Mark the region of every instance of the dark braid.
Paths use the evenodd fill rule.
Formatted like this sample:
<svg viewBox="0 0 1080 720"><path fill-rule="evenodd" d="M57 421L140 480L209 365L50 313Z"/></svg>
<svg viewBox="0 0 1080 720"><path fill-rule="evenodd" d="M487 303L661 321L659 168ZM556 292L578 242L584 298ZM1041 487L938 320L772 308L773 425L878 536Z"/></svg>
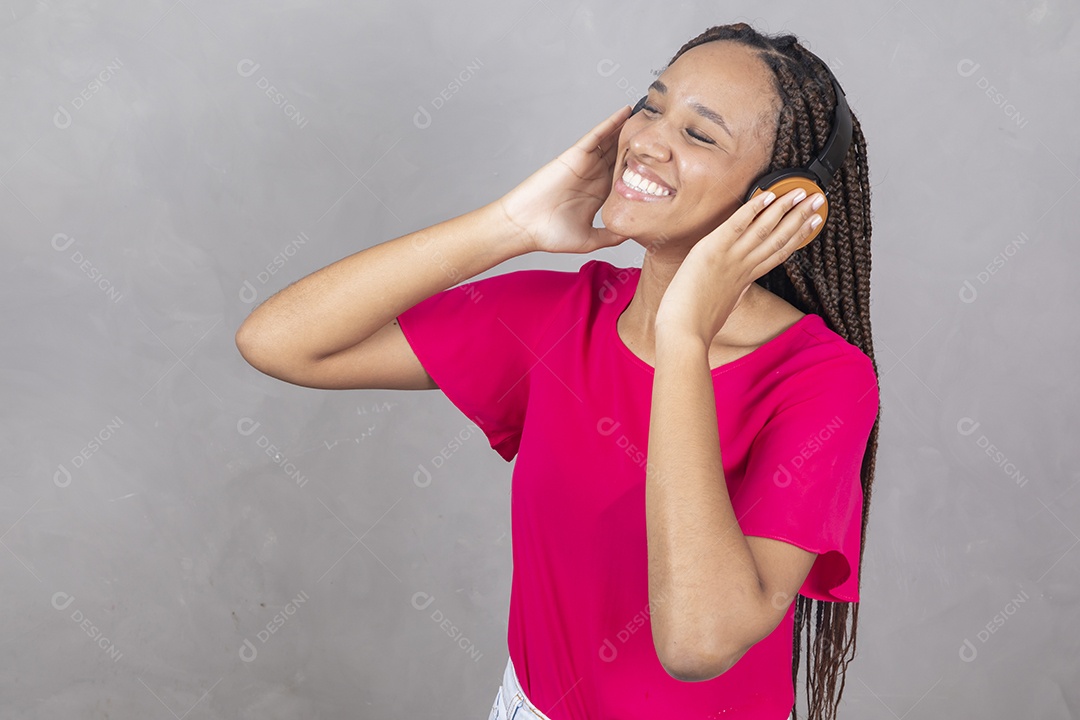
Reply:
<svg viewBox="0 0 1080 720"><path fill-rule="evenodd" d="M852 143L829 187L829 218L815 240L758 280L758 284L804 312L821 315L828 327L864 352L871 359L875 375L879 372L874 354L870 315L871 235L870 191L865 140L858 119L852 116ZM794 35L764 36L745 23L713 27L686 43L672 58L669 65L689 49L712 40L732 40L759 51L758 56L773 70L774 88L781 101L771 161L761 174L783 168L806 165L818 153L829 135L836 99L828 73L820 61L805 50ZM794 618L792 681L796 684L800 662L801 630L805 628L809 659L806 684L809 720L834 720L843 689L847 666L854 657L859 604L817 601L797 594ZM864 496L858 576L860 582L876 457L881 407L870 432L861 468L861 480ZM849 614L851 619L850 637L846 631ZM809 619L814 612L813 638Z"/></svg>

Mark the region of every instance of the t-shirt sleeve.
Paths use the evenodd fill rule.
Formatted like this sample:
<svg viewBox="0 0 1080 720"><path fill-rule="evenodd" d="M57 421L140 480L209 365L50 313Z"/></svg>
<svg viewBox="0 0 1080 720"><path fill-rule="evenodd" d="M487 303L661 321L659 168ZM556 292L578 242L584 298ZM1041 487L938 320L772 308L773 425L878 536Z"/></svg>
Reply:
<svg viewBox="0 0 1080 720"><path fill-rule="evenodd" d="M528 402L531 370L544 353L537 345L553 314L553 309L574 273L540 269L514 271L461 284L433 295L397 316L402 331L418 360L449 400L481 429L493 449L509 463L517 454Z"/></svg>
<svg viewBox="0 0 1080 720"><path fill-rule="evenodd" d="M731 503L744 534L783 540L818 555L799 593L812 599L839 602L858 602L858 575L863 503L861 469L870 432L878 414L879 398L877 379L870 359L862 352L851 352L805 369L788 381L787 400L774 412L750 446L744 479Z"/></svg>

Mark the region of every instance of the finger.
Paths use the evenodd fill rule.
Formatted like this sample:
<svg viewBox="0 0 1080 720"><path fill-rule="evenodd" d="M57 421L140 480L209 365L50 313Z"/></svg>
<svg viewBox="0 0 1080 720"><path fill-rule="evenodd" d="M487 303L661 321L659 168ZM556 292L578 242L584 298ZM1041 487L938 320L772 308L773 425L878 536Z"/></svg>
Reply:
<svg viewBox="0 0 1080 720"><path fill-rule="evenodd" d="M619 144L618 135L616 134L613 139L605 143L603 141L600 145L602 151L601 158L609 169L614 167L617 159Z"/></svg>
<svg viewBox="0 0 1080 720"><path fill-rule="evenodd" d="M756 263L761 256L760 249L778 238L774 234L779 224L788 214L793 212L794 200L799 190L795 189L782 195L753 217L745 230L734 240L732 247ZM766 250L777 250L777 245L766 246ZM763 199L760 204L765 204Z"/></svg>
<svg viewBox="0 0 1080 720"><path fill-rule="evenodd" d="M595 152L597 145L601 146L601 150L605 152L602 146L604 140L611 136L615 130L629 117L630 105L624 105L583 136L574 146L586 153Z"/></svg>
<svg viewBox="0 0 1080 720"><path fill-rule="evenodd" d="M751 250L748 260L753 264L766 266L765 272L782 263L798 249L816 228L809 223L818 216L812 205L815 194L805 198L785 214L768 238L758 248Z"/></svg>
<svg viewBox="0 0 1080 720"><path fill-rule="evenodd" d="M768 206L776 204L775 194L766 192L756 195L736 209L720 227L727 227L731 234L731 245L733 246L739 243L741 239L745 238L760 215ZM775 223L768 225L770 230ZM755 227L761 227L760 223Z"/></svg>
<svg viewBox="0 0 1080 720"><path fill-rule="evenodd" d="M610 155L612 160L617 154L622 127L631 114L627 112L624 118L621 113L630 107L625 105L615 116L616 120L606 132L598 144L602 149L602 155L606 158Z"/></svg>

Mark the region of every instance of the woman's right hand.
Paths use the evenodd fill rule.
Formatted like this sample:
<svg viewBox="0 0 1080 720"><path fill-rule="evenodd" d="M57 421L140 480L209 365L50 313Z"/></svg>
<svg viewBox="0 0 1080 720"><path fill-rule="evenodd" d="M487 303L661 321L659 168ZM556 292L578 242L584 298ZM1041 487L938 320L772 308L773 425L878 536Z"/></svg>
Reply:
<svg viewBox="0 0 1080 720"><path fill-rule="evenodd" d="M495 203L529 250L568 253L587 253L600 248L618 245L629 238L592 225L594 217L610 193L620 130L631 111L630 106L624 106L595 127L555 159L543 166Z"/></svg>

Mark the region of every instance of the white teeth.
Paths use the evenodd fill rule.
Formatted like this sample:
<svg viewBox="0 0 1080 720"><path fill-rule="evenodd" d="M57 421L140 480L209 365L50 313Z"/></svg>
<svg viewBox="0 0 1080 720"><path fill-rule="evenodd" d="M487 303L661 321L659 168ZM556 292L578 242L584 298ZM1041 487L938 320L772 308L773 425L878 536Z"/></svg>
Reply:
<svg viewBox="0 0 1080 720"><path fill-rule="evenodd" d="M628 168L625 168L622 179L625 184L641 192L661 197L671 195L670 191L661 187L655 182L646 180L640 175Z"/></svg>

